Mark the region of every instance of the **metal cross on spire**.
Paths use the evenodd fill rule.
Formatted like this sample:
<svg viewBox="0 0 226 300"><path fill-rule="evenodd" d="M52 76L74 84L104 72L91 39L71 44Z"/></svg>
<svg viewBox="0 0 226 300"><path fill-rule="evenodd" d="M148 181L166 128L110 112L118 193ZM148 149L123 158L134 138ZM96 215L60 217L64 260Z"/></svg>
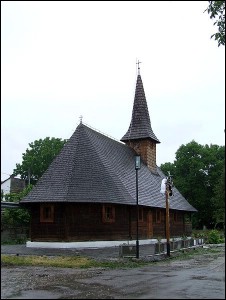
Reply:
<svg viewBox="0 0 226 300"><path fill-rule="evenodd" d="M140 68L139 64L141 63L138 59L138 62L136 63L138 66L138 75L140 75Z"/></svg>

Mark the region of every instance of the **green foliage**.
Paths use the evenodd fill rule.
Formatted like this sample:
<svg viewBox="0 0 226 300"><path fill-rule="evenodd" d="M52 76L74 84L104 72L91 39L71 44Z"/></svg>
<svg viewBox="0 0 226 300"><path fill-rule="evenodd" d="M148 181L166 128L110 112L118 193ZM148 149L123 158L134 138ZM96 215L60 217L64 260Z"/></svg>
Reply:
<svg viewBox="0 0 226 300"><path fill-rule="evenodd" d="M188 144L180 146L176 153L176 159L173 164L166 163L166 164L160 166L165 175L169 168L174 179L174 184L185 198L189 201L190 204L196 208L198 212L192 215L192 222L193 228L203 228L204 225L209 228L213 228L216 222L218 215L224 204L224 196L222 196L224 188L224 178L219 182L223 172L225 156L225 147L216 145L206 145L204 146L199 144L193 140ZM219 210L217 212L217 206Z"/></svg>
<svg viewBox="0 0 226 300"><path fill-rule="evenodd" d="M94 268L104 268L113 269L130 268L134 268L144 266L150 264L150 262L140 260L136 261L131 259L123 259L116 261L104 260L106 261L100 261L92 259L85 257L75 256L71 257L59 256L55 257L39 256L18 256L6 255L2 254L1 257L1 261L3 265L11 266L15 265L20 266L42 266L49 267L72 268L79 268L83 269Z"/></svg>
<svg viewBox="0 0 226 300"><path fill-rule="evenodd" d="M207 9L203 12L206 12L207 11L210 16L210 19L216 18L216 20L213 25L216 25L218 28L218 32L217 32L210 36L213 38L213 36L218 43L218 47L221 45L225 45L225 1L209 1L209 5Z"/></svg>
<svg viewBox="0 0 226 300"><path fill-rule="evenodd" d="M214 194L212 200L212 201L214 204L214 211L215 227L220 226L222 226L224 229L225 223L225 166L224 166L218 182L214 188Z"/></svg>
<svg viewBox="0 0 226 300"><path fill-rule="evenodd" d="M2 228L12 227L21 226L28 226L28 225L30 221L30 215L29 211L25 208L5 208L1 218L1 222ZM6 201L18 203L21 199L29 193L33 187L32 185L28 185L23 191L17 194L16 193L6 194L5 197Z"/></svg>
<svg viewBox="0 0 226 300"><path fill-rule="evenodd" d="M215 244L224 243L224 238L223 238L218 230L212 229L214 230L209 231L207 241L207 243L211 244Z"/></svg>
<svg viewBox="0 0 226 300"><path fill-rule="evenodd" d="M188 239L187 235L183 234L181 238L183 239L181 240L187 240Z"/></svg>
<svg viewBox="0 0 226 300"><path fill-rule="evenodd" d="M1 219L2 224L3 228L21 226L28 226L28 225L30 221L30 215L28 210L24 208L5 208L4 212Z"/></svg>
<svg viewBox="0 0 226 300"><path fill-rule="evenodd" d="M13 245L22 244L26 244L27 238L28 237L23 237L25 238L17 238L13 239L9 238L10 239L1 241L1 245Z"/></svg>
<svg viewBox="0 0 226 300"><path fill-rule="evenodd" d="M205 230L193 230L192 235L192 237L197 238L202 238L206 240L208 235L208 231L207 230L203 231Z"/></svg>
<svg viewBox="0 0 226 300"><path fill-rule="evenodd" d="M165 163L160 166L162 171L163 171L163 173L167 175L168 174L168 170L169 171L171 175L175 174L175 164L173 163L167 162Z"/></svg>
<svg viewBox="0 0 226 300"><path fill-rule="evenodd" d="M3 195L5 196L5 200L9 202L15 202L17 203L24 197L32 190L33 186L31 183L30 185L29 185L20 192L18 193L11 193Z"/></svg>
<svg viewBox="0 0 226 300"><path fill-rule="evenodd" d="M29 182L30 177L30 183L35 184L37 181L43 174L47 169L56 156L57 156L63 147L67 140L62 140L59 138L50 138L48 137L43 140L42 139L36 140L29 144L30 149L26 149L26 152L22 154L22 164L16 164L16 167L13 172L14 175L20 175L21 178L26 180Z"/></svg>

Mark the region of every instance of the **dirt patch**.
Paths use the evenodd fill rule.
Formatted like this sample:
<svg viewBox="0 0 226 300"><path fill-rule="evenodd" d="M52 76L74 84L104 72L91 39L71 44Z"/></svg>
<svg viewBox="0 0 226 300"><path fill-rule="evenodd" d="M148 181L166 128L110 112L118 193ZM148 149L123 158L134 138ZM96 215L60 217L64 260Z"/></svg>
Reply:
<svg viewBox="0 0 226 300"><path fill-rule="evenodd" d="M214 252L201 255L195 255L192 259L182 260L164 260L142 267L131 269L124 269L110 270L102 268L83 269L32 267L10 267L2 266L1 271L1 298L4 299L138 299L225 299L225 246L216 248Z"/></svg>

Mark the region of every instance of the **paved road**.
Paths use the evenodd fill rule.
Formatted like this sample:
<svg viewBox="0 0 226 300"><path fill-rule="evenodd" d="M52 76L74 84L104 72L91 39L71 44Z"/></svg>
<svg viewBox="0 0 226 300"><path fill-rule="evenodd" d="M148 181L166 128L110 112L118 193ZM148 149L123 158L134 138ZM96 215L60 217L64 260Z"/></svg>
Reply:
<svg viewBox="0 0 226 300"><path fill-rule="evenodd" d="M200 255L195 255L194 258L187 260L162 260L148 266L132 269L123 269L111 270L96 268L86 270L80 269L33 267L2 267L1 272L2 278L1 293L2 299L108 299L225 299L225 246L215 248L217 252Z"/></svg>

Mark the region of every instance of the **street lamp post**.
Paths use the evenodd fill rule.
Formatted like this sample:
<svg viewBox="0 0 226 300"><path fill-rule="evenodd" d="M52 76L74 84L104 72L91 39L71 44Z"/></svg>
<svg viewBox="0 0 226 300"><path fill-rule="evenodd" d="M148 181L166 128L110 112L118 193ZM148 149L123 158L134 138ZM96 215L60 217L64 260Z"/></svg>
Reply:
<svg viewBox="0 0 226 300"><path fill-rule="evenodd" d="M137 155L135 157L135 162L136 178L136 200L137 216L137 220L136 237L136 258L139 258L139 210L138 193L138 171L140 168L140 157L141 156Z"/></svg>

